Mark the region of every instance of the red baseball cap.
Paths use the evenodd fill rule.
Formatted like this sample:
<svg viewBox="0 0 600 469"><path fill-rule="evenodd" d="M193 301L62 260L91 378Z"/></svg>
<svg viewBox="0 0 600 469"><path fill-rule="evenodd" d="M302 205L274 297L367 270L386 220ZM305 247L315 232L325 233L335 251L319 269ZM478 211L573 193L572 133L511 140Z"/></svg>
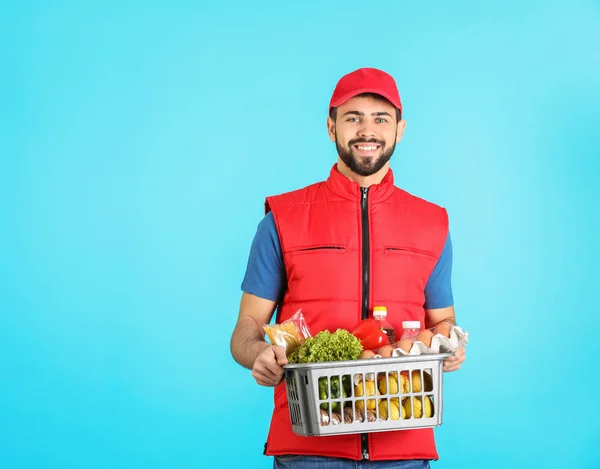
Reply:
<svg viewBox="0 0 600 469"><path fill-rule="evenodd" d="M382 96L398 109L402 110L402 106L397 86L393 77L387 73L375 68L361 68L342 77L337 84L332 96L329 109L339 106L348 100L362 93L373 93Z"/></svg>

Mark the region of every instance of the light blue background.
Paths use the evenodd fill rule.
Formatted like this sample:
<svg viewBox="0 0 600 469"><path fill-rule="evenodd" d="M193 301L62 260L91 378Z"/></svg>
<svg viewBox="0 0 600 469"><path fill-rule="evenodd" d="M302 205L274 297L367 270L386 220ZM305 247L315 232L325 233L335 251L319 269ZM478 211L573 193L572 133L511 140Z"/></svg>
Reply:
<svg viewBox="0 0 600 469"><path fill-rule="evenodd" d="M598 299L600 136L600 5L598 1L410 2L380 1L276 2L4 2L0 8L0 246L0 466L12 469L181 468L224 467L270 468L271 460L262 455L272 403L270 389L261 388L229 356L229 338L237 317L241 282L252 237L263 212L263 198L323 179L337 156L324 128L328 101L338 78L361 65L385 69L396 77L404 102L407 131L392 160L399 186L446 207L450 212L455 256L453 283L458 320L471 334L465 369L445 376L444 424L436 431L441 468L597 468L598 420L595 340L599 329Z"/></svg>

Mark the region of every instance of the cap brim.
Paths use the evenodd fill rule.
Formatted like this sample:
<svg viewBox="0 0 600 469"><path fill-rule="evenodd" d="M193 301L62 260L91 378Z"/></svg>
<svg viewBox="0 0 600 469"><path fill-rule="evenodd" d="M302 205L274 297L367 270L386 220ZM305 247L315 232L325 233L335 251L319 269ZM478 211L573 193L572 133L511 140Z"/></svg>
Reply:
<svg viewBox="0 0 600 469"><path fill-rule="evenodd" d="M330 109L333 107L337 107L341 105L350 99L358 95L365 93L372 93L381 96L387 100L395 107L399 109L402 109L400 102L394 102L394 99L390 97L387 93L382 92L379 90L371 88L362 88L364 89L353 90L345 95L330 103Z"/></svg>

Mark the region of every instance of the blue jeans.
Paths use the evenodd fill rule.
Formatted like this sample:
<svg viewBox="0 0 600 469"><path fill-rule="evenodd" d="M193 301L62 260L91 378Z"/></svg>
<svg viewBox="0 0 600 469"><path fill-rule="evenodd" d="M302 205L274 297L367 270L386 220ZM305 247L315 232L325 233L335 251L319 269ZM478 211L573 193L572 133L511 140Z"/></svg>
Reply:
<svg viewBox="0 0 600 469"><path fill-rule="evenodd" d="M357 461L348 459L334 458L315 456L292 455L276 456L274 458L273 469L430 469L429 460L405 460L389 461L371 461L367 460Z"/></svg>

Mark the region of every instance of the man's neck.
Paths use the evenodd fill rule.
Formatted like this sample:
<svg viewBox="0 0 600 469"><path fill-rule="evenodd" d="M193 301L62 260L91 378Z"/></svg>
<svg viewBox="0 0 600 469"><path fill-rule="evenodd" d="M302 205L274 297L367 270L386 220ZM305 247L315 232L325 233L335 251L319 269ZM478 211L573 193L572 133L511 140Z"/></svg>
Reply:
<svg viewBox="0 0 600 469"><path fill-rule="evenodd" d="M384 165L378 172L369 176L362 176L355 173L338 157L337 170L343 175L352 181L358 183L360 187L367 188L373 185L381 183L381 182L388 172L390 168L389 162Z"/></svg>

